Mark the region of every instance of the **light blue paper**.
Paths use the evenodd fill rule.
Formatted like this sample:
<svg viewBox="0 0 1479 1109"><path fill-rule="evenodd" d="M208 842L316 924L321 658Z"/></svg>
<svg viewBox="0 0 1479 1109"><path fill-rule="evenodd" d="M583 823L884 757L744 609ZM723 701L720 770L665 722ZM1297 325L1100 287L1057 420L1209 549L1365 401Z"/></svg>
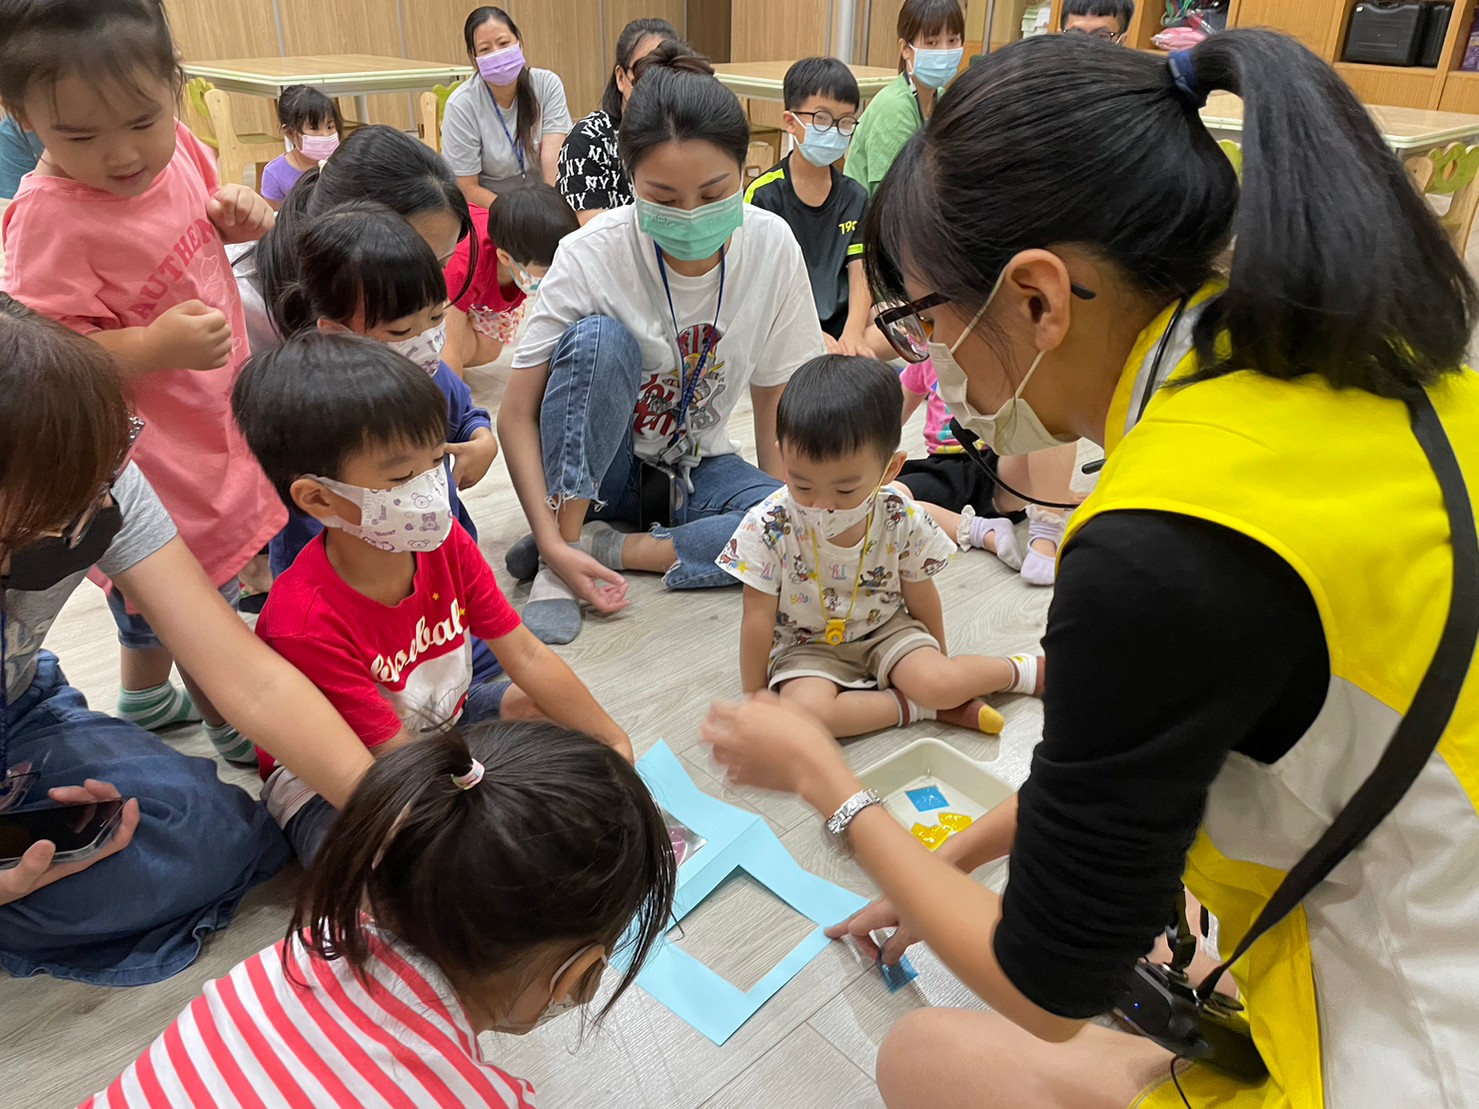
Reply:
<svg viewBox="0 0 1479 1109"><path fill-rule="evenodd" d="M865 899L803 870L761 818L728 805L698 790L669 748L660 742L638 762L638 769L657 801L675 818L708 841L680 870L674 906L674 922L679 922L730 876L741 871L818 925L749 991L743 991L685 952L667 935L659 942L636 980L639 986L718 1045L725 1043L763 1004L798 973L829 943L822 928L845 918L867 904ZM630 961L622 949L615 960L623 967Z"/></svg>

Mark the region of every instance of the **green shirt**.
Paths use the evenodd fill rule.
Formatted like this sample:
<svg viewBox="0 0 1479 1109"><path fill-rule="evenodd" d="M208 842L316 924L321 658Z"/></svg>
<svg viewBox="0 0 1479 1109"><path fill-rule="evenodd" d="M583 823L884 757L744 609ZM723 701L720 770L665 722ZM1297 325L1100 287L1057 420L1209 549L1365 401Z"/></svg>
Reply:
<svg viewBox="0 0 1479 1109"><path fill-rule="evenodd" d="M907 75L902 73L870 102L860 118L845 164L845 174L863 185L872 197L891 165L909 139L925 122L913 87Z"/></svg>

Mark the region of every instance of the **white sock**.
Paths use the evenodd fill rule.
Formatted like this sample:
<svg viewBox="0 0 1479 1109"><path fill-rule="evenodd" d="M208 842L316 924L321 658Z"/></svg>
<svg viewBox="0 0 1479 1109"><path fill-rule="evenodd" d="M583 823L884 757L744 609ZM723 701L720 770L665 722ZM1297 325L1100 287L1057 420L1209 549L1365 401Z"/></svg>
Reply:
<svg viewBox="0 0 1479 1109"><path fill-rule="evenodd" d="M937 710L922 707L909 698L897 689L891 689L898 704L899 712L899 719L898 726L903 727L921 720L933 720L937 718Z"/></svg>
<svg viewBox="0 0 1479 1109"><path fill-rule="evenodd" d="M540 558L539 567L530 589L528 603L551 600L562 600L577 601L576 593Z"/></svg>
<svg viewBox="0 0 1479 1109"><path fill-rule="evenodd" d="M1008 660L1013 669L1013 683L1003 692L1022 694L1030 696L1035 695L1038 683L1039 657L1024 655L1012 655Z"/></svg>

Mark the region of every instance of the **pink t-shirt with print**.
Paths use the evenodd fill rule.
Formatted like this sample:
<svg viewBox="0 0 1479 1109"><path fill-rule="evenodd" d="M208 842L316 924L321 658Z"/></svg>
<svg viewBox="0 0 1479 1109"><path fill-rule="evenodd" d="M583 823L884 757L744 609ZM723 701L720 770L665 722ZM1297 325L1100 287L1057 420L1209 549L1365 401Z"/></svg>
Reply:
<svg viewBox="0 0 1479 1109"><path fill-rule="evenodd" d="M175 155L147 191L138 197L121 198L70 179L28 174L3 217L6 291L21 302L83 334L148 325L169 309L193 298L224 312L232 324L233 346L228 365L216 371L164 370L135 378L128 384L134 409L147 423L133 456L173 518L183 539L217 586L230 581L285 523L286 511L234 425L229 399L236 376L249 355L243 309L221 238L205 210L219 183L213 155L179 122Z"/></svg>
<svg viewBox="0 0 1479 1109"><path fill-rule="evenodd" d="M926 397L925 437L927 450L930 454L943 453L961 453L961 448L950 428L951 418L946 405L940 396L937 377L931 359L919 363L907 364L901 372L901 384L910 393Z"/></svg>

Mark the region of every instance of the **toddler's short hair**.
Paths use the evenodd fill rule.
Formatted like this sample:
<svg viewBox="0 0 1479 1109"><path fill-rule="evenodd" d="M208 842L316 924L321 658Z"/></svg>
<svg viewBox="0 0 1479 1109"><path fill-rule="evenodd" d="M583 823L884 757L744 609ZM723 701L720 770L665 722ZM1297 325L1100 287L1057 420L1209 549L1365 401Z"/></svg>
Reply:
<svg viewBox="0 0 1479 1109"><path fill-rule="evenodd" d="M1060 30L1066 27L1068 19L1072 16L1114 17L1119 20L1121 34L1127 31L1135 10L1135 0L1064 0L1060 23Z"/></svg>
<svg viewBox="0 0 1479 1109"><path fill-rule="evenodd" d="M776 420L777 439L781 444L813 460L833 459L864 449L872 450L887 461L899 447L902 430L902 389L898 376L887 364L869 357L829 354L812 359L798 368L781 395Z"/></svg>
<svg viewBox="0 0 1479 1109"><path fill-rule="evenodd" d="M382 343L352 334L308 331L292 337L275 350L253 357L242 370L232 393L232 411L244 438L284 503L292 508L291 485L305 473L338 480L347 459L368 447L399 442L418 447L441 444L447 437L447 401L429 374Z"/></svg>
<svg viewBox="0 0 1479 1109"><path fill-rule="evenodd" d="M493 244L505 251L520 265L534 264L547 267L552 263L557 246L563 237L579 228L579 221L569 204L556 188L542 182L517 186L501 191L488 211L488 232Z"/></svg>

